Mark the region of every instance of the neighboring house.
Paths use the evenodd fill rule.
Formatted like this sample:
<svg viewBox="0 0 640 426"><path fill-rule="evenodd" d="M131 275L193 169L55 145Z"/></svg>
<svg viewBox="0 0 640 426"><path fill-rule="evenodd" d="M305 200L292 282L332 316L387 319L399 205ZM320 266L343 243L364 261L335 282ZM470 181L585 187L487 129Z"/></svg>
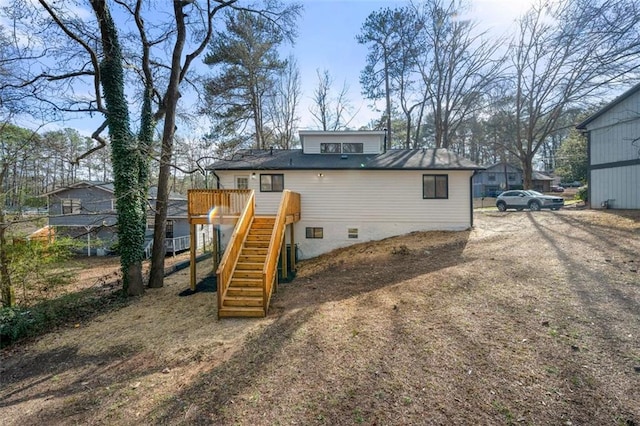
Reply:
<svg viewBox="0 0 640 426"><path fill-rule="evenodd" d="M81 181L66 187L57 189L46 194L48 200L49 224L57 230L56 235L61 236L69 236L87 242L86 251L93 256L100 249L109 249L117 240L117 225L116 204L113 183ZM189 248L189 225L187 215L187 198L179 194L171 193L167 220L166 243L167 251L174 253ZM151 188L149 192L149 206L146 236L147 240L146 249L148 256L153 232L154 213L151 209L155 206L156 188Z"/></svg>
<svg viewBox="0 0 640 426"><path fill-rule="evenodd" d="M492 165L486 166L485 170L478 172L473 179L473 194L475 198L486 197L495 197L501 192L507 189L522 189L523 176L521 169L510 164L504 163L496 163Z"/></svg>
<svg viewBox="0 0 640 426"><path fill-rule="evenodd" d="M640 83L608 104L599 111L575 127L587 135L588 143L588 156L589 160L588 177L589 202L592 208L640 209Z"/></svg>
<svg viewBox="0 0 640 426"><path fill-rule="evenodd" d="M472 175L482 168L444 149L385 150L385 131L300 131L301 150L245 150L234 155L231 160L215 162L209 168L217 178L219 189L254 189L257 215L274 215L284 189L301 194L300 220L294 224L299 258L306 259L354 243L381 239L414 231L437 230L464 230L473 226L472 195ZM231 228L222 229L223 246L230 236Z"/></svg>
<svg viewBox="0 0 640 426"><path fill-rule="evenodd" d="M500 162L492 165L486 166L485 170L478 172L473 179L473 194L475 198L486 197L495 197L501 192L508 189L523 189L523 172L521 168L504 162ZM541 192L550 192L554 179L538 171L533 171L532 178L532 189Z"/></svg>

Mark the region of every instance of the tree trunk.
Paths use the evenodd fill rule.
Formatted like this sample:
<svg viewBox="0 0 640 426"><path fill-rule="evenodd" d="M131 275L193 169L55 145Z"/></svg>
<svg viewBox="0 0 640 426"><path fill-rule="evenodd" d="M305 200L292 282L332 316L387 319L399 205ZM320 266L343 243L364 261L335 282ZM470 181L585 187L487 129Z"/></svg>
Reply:
<svg viewBox="0 0 640 426"><path fill-rule="evenodd" d="M152 257L152 262L149 280L149 287L158 288L163 286L166 230L166 224L168 205L170 170L173 147L173 141L175 129L177 102L180 96L179 90L180 76L182 69L180 62L186 38L186 31L182 9L183 3L175 1L174 10L177 27L177 34L173 52L170 78L166 94L163 101L166 111L164 122L161 153L161 161L159 173L154 230L154 239Z"/></svg>
<svg viewBox="0 0 640 426"><path fill-rule="evenodd" d="M90 0L100 26L102 46L104 51L104 57L100 63L101 81L103 88L107 113L106 117L111 141L114 182L118 222L118 235L121 258L121 266L123 277L123 289L126 294L132 296L141 295L144 289L141 266L143 255L144 229L141 224L146 224L146 211L142 209L144 194L140 187L138 160L140 156L135 137L130 130L130 121L124 89L124 79L122 54L115 25L104 0Z"/></svg>
<svg viewBox="0 0 640 426"><path fill-rule="evenodd" d="M15 305L15 292L11 282L11 278L9 272L7 250L7 245L5 233L7 226L5 222L4 206L5 204L5 195L3 192L0 196L0 218L0 299L2 306L8 306L10 307ZM7 171L7 164L3 163L2 169L0 172L0 189L4 185L4 181Z"/></svg>

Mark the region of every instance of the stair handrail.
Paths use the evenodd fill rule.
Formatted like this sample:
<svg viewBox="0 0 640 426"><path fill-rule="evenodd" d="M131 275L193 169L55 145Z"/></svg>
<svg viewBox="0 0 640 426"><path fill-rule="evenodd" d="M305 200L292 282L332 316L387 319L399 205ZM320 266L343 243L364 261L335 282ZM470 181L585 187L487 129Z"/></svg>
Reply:
<svg viewBox="0 0 640 426"><path fill-rule="evenodd" d="M239 218L235 225L234 229L223 255L216 272L217 278L217 288L218 310L222 307L223 300L230 283L231 278L235 269L245 240L252 223L255 216L255 198L254 191L252 190Z"/></svg>
<svg viewBox="0 0 640 426"><path fill-rule="evenodd" d="M286 223L287 215L291 213L291 204L295 204L296 199L299 207L299 194L293 192L289 190L284 190L275 220L273 229L262 274L263 288L264 314L267 315L271 296L273 291L273 284L275 280L277 272L277 264L280 254L283 240L285 235L284 232Z"/></svg>

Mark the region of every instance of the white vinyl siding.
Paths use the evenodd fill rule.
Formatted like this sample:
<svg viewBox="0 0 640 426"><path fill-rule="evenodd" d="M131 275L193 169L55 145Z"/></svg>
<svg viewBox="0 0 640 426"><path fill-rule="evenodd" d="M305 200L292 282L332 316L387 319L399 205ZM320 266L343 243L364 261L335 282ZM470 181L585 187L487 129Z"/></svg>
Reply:
<svg viewBox="0 0 640 426"><path fill-rule="evenodd" d="M470 227L470 181L471 171L438 171L433 173L448 175L448 199L423 199L423 174L432 172L424 170L408 171L334 170L284 171L285 188L301 194L301 221L295 224L295 234L302 258L313 257L335 248L350 245L356 241L345 232L351 228L358 228L358 241L376 240L419 230L462 230ZM253 180L251 189L256 189L256 209L258 215L273 215L277 210L282 194L258 192ZM304 240L306 227L323 227L323 240ZM233 177L232 172L218 171L223 187L231 187ZM318 176L321 171L323 176Z"/></svg>
<svg viewBox="0 0 640 426"><path fill-rule="evenodd" d="M362 154L378 154L382 152L383 149L384 135L368 134L359 134L355 132L351 134L347 132L345 133L338 133L334 135L324 135L320 134L316 135L304 135L303 148L305 154L321 154L321 144L337 143L341 144L350 143L362 144ZM351 154L355 155L359 154Z"/></svg>

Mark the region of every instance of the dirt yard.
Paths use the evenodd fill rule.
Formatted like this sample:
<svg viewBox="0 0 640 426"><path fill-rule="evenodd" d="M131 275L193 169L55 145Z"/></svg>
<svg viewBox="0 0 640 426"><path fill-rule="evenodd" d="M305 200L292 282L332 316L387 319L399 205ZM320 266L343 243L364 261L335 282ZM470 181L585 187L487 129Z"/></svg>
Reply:
<svg viewBox="0 0 640 426"><path fill-rule="evenodd" d="M188 269L169 276L163 289L149 290L143 298L123 308L5 350L0 357L0 425L81 424L108 425L152 424L301 425L545 424L560 425L640 425L640 212L626 213L567 209L557 212L477 212L475 229L466 233L420 233L352 247L301 264L295 281L280 286L267 319L216 319L215 293L201 292L181 298L179 294L188 287Z"/></svg>

